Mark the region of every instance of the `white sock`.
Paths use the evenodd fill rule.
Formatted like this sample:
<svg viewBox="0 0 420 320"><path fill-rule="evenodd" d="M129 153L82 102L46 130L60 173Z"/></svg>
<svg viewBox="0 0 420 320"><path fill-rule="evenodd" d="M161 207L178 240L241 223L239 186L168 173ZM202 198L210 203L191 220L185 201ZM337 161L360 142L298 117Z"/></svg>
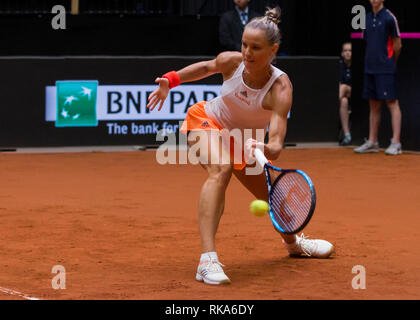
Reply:
<svg viewBox="0 0 420 320"><path fill-rule="evenodd" d="M218 261L218 256L216 252L205 252L207 253L202 253L200 260L200 262L205 261L203 260L208 260L210 255L211 260L215 260Z"/></svg>

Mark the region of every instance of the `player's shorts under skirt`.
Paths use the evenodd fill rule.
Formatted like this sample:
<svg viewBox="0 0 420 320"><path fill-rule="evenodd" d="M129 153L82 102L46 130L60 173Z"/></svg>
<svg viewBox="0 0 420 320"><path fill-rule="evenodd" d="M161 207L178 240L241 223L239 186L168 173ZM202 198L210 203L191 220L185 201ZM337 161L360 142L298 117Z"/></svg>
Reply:
<svg viewBox="0 0 420 320"><path fill-rule="evenodd" d="M220 132L223 128L221 125L207 115L204 107L207 101L200 101L189 108L185 119L182 125L180 130L183 134L187 134L191 131L197 131L204 130L206 131L215 130ZM234 163L234 170L242 170L246 165L244 158L243 151L242 149L242 163ZM234 156L234 144L233 137L230 137L230 156L233 162Z"/></svg>

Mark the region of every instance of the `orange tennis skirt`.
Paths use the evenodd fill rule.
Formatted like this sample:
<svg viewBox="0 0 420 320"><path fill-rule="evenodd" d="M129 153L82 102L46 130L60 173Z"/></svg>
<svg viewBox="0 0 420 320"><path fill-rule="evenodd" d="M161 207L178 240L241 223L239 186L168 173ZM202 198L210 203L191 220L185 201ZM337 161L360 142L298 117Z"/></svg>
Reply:
<svg viewBox="0 0 420 320"><path fill-rule="evenodd" d="M204 107L207 101L200 101L189 108L185 119L181 127L180 131L185 134L191 131L195 131L204 130L208 131L213 130L222 131L223 127L213 119L209 118L205 111ZM242 170L246 165L244 158L243 149L242 152L242 163L234 164L234 170ZM234 158L234 138L230 136L230 156L233 161Z"/></svg>

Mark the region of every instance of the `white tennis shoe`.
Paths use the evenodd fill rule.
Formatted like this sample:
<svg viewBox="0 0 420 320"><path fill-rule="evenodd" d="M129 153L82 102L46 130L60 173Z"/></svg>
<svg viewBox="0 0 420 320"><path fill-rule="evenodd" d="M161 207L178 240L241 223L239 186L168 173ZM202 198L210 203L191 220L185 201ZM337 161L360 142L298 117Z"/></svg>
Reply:
<svg viewBox="0 0 420 320"><path fill-rule="evenodd" d="M303 255L316 258L327 258L331 255L334 250L334 246L330 243L328 241L316 239L307 239L302 232L301 236L296 235L296 242L293 244L287 244L283 239L283 243L288 251L290 256L299 256Z"/></svg>
<svg viewBox="0 0 420 320"><path fill-rule="evenodd" d="M203 281L207 284L217 285L230 284L230 279L227 277L222 268L224 265L217 260L209 256L207 260L201 261L197 269L196 278L197 281Z"/></svg>
<svg viewBox="0 0 420 320"><path fill-rule="evenodd" d="M402 148L400 143L394 142L391 138L391 143L387 149L385 150L385 154L388 155L398 155L402 154Z"/></svg>
<svg viewBox="0 0 420 320"><path fill-rule="evenodd" d="M365 139L365 143L363 144L359 147L354 149L354 152L363 154L366 153L378 153L379 151L379 146L378 142L374 142Z"/></svg>

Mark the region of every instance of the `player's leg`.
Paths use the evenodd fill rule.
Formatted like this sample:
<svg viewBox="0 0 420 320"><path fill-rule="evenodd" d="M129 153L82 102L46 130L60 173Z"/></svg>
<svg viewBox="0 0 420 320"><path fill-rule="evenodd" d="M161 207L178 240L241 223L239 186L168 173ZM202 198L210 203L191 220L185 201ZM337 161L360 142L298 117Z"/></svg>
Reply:
<svg viewBox="0 0 420 320"><path fill-rule="evenodd" d="M402 149L400 140L401 126L401 120L402 116L398 99L393 100L387 100L386 102L389 109L390 110L392 126L393 131L393 135L390 146L386 149L385 153L388 155L397 155L402 153Z"/></svg>
<svg viewBox="0 0 420 320"><path fill-rule="evenodd" d="M349 125L349 112L348 108L349 102L349 98L351 94L351 87L345 84L340 84L340 111L339 111L341 123L344 135L344 139L341 143L342 145L346 145L350 144L351 140Z"/></svg>
<svg viewBox="0 0 420 320"><path fill-rule="evenodd" d="M396 81L396 74L388 74L383 76L382 74L381 79L383 90L386 94L384 98L388 107L390 111L393 131L393 135L390 146L386 149L385 154L390 155L397 155L402 153L401 142L400 144L401 124L401 117L402 119L401 111L398 99Z"/></svg>
<svg viewBox="0 0 420 320"><path fill-rule="evenodd" d="M402 119L401 111L399 103L400 102L396 99L397 100L387 100L386 102L388 107L390 111L392 124L393 134L392 140L399 143L400 141L401 125L401 117Z"/></svg>
<svg viewBox="0 0 420 320"><path fill-rule="evenodd" d="M378 98L377 85L377 75L365 74L364 79L363 98L369 100L370 109L369 120L369 139L363 144L359 147L353 150L357 153L366 153L379 152L378 137L378 132L381 115L380 111L381 107L381 102Z"/></svg>
<svg viewBox="0 0 420 320"><path fill-rule="evenodd" d="M190 146L194 145L194 149L199 151L197 154L199 158L200 164L206 171L208 176L201 189L199 200L198 212L200 232L203 252L215 251L215 245L214 240L220 219L223 213L225 198L225 192L230 180L232 173L232 166L227 152L222 152L223 146L220 135L215 131L206 131L202 130L199 135L201 137L191 141L191 135L188 142Z"/></svg>
<svg viewBox="0 0 420 320"><path fill-rule="evenodd" d="M369 141L376 143L378 142L378 135L379 127L381 119L381 109L382 101L378 100L370 100L369 102L370 108L369 129Z"/></svg>
<svg viewBox="0 0 420 320"><path fill-rule="evenodd" d="M378 132L381 118L381 106L382 102L378 100L369 100L370 107L369 124L369 138L363 145L353 150L357 153L375 153L379 152L378 136Z"/></svg>
<svg viewBox="0 0 420 320"><path fill-rule="evenodd" d="M199 229L202 247L202 253L199 265L197 269L196 280L210 284L226 284L230 283L229 278L225 275L217 256L215 245L215 238L219 223L224 209L225 197L225 193L231 177L233 167L230 163L229 153L223 150L223 146L220 135L215 131L200 131L199 138L193 139L195 134L188 137L188 144L196 150L201 165L206 171L208 176L201 189L198 210Z"/></svg>
<svg viewBox="0 0 420 320"><path fill-rule="evenodd" d="M344 133L345 134L349 133L348 118L349 113L348 110L348 101L350 88L349 86L344 84L340 84L340 115L341 123Z"/></svg>
<svg viewBox="0 0 420 320"><path fill-rule="evenodd" d="M283 239L283 243L291 256L296 256L305 255L320 258L326 258L331 255L334 249L332 244L324 240L315 239L317 240L308 239L302 235L301 236L295 235L290 235L279 232ZM264 173L257 175L246 175L246 167L242 170L233 170L235 176L242 184L247 189L258 199L268 201L268 192L266 178Z"/></svg>

